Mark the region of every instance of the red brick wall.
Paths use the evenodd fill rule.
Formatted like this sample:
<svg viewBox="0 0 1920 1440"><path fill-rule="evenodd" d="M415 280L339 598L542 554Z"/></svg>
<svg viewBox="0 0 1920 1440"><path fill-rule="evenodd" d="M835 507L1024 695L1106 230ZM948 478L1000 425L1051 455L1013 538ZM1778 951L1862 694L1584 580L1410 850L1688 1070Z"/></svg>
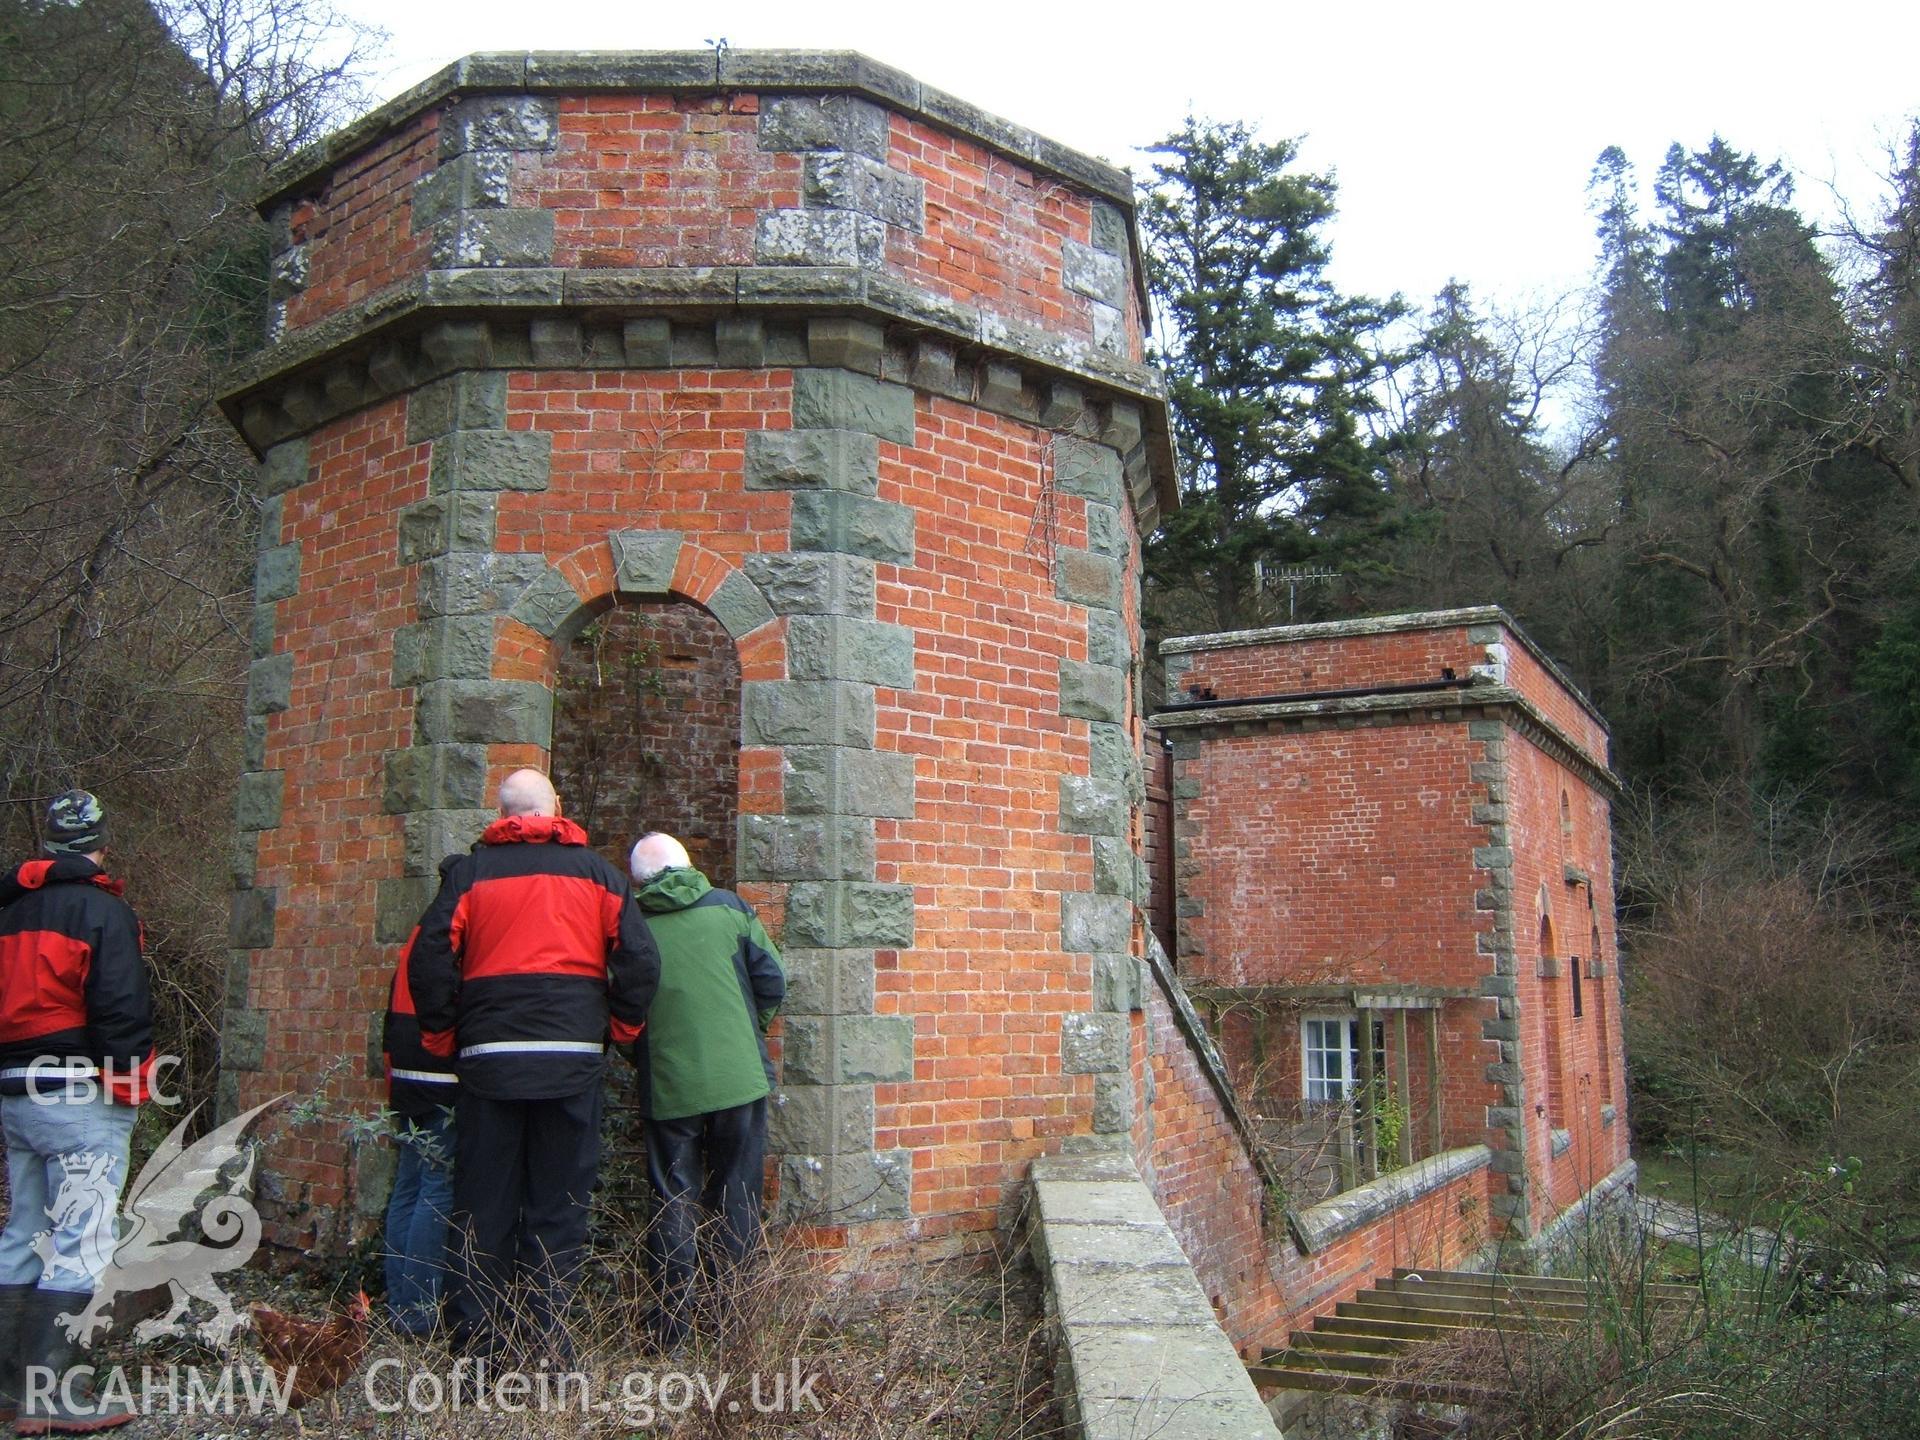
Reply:
<svg viewBox="0 0 1920 1440"><path fill-rule="evenodd" d="M760 151L757 142L758 96L736 96L729 107L710 97L599 95L560 99L558 145L553 154L522 154L516 158L512 205L553 210L556 218L556 266L627 267L752 264L755 221L759 211L800 206L802 155Z"/></svg>
<svg viewBox="0 0 1920 1440"><path fill-rule="evenodd" d="M373 145L336 170L323 191L296 203L291 210L291 242L308 245L305 289L289 297L286 320L290 329L305 327L426 268L431 236L411 231L412 187L437 164L439 139L436 113L429 112Z"/></svg>
<svg viewBox="0 0 1920 1440"><path fill-rule="evenodd" d="M1484 628L1486 621L1469 624L1415 628L1388 633L1273 640L1181 653L1188 666L1179 672L1181 691L1210 690L1220 699L1245 699L1442 681L1450 669L1454 679L1465 680L1474 668L1488 665L1487 644L1469 639L1470 631ZM1508 686L1520 692L1590 757L1604 764L1607 758L1606 732L1598 720L1516 637L1505 638Z"/></svg>
<svg viewBox="0 0 1920 1440"><path fill-rule="evenodd" d="M1155 989L1148 1000L1147 1027L1155 1039L1145 1058L1155 1085L1152 1115L1135 1132L1143 1169L1172 1228L1235 1343L1248 1353L1286 1343L1287 1335L1397 1265L1455 1266L1472 1258L1489 1240L1486 1197L1491 1172L1483 1169L1457 1178L1376 1222L1348 1234L1311 1257L1299 1255L1278 1215L1262 1223L1266 1195L1258 1172L1164 997Z"/></svg>
<svg viewBox="0 0 1920 1440"><path fill-rule="evenodd" d="M254 964L247 1003L271 1013L272 1088L247 1098L252 1105L283 1091L315 1095L325 1075L335 1102L364 1105L385 1093L365 1075L365 1042L370 1019L383 1011L395 953L371 942L378 880L401 869L401 822L382 808L384 751L409 742L413 720L411 693L390 687L394 632L415 620L413 584L394 559L394 512L426 494L425 448L404 442L404 403L394 401L325 428L312 438L313 478L285 499L279 541L301 547L304 574L325 576L276 604L277 649L294 657L290 709L266 716L265 770L286 769L284 811L280 826L260 832L254 884L278 888L278 934L299 937L303 963L297 967ZM337 1146L323 1126L284 1129L276 1147L275 1178L293 1209L338 1204L344 1192Z"/></svg>
<svg viewBox="0 0 1920 1440"><path fill-rule="evenodd" d="M1453 1268L1474 1257L1489 1242L1486 1195L1490 1172L1483 1169L1454 1179L1375 1222L1343 1236L1312 1257L1295 1256L1285 1272L1289 1304L1284 1325L1289 1330L1302 1327L1397 1266Z"/></svg>
<svg viewBox="0 0 1920 1440"><path fill-rule="evenodd" d="M1092 215L1088 198L974 142L949 135L916 119L893 117L890 164L926 182L927 229L923 235L890 235L889 262L940 292L1059 333L1088 339L1092 334L1088 300L1065 288L1060 259L1063 239L1090 244ZM1129 357L1138 360L1141 329L1137 298L1128 298Z"/></svg>
<svg viewBox="0 0 1920 1440"><path fill-rule="evenodd" d="M1486 843L1486 827L1473 821L1473 807L1485 794L1468 773L1479 752L1459 723L1421 722L1379 728L1210 735L1195 757L1175 760L1175 778L1197 782L1200 793L1181 810L1181 832L1196 862L1181 891L1205 907L1186 924L1205 951L1182 942L1182 970L1201 979L1229 984L1397 980L1474 987L1490 965L1476 950L1476 937L1491 926L1491 915L1475 909L1472 849Z"/></svg>
<svg viewBox="0 0 1920 1440"><path fill-rule="evenodd" d="M1191 665L1179 675L1182 688L1198 686L1213 690L1222 699L1439 681L1448 667L1463 681L1472 666L1485 663L1486 645L1469 642L1467 625L1416 629L1381 635L1344 636L1240 645L1182 653Z"/></svg>
<svg viewBox="0 0 1920 1440"><path fill-rule="evenodd" d="M1606 731L1592 713L1522 645L1509 644L1508 683L1541 710L1547 719L1591 759L1604 766L1608 762L1609 750Z"/></svg>
<svg viewBox="0 0 1920 1440"><path fill-rule="evenodd" d="M548 371L515 374L511 381L508 427L552 436L551 475L546 491L504 493L500 498L496 545L503 552L537 552L557 563L583 547L603 547L610 531L638 528L678 529L711 553L737 563L745 554L784 548L791 500L787 491L746 491L742 481L745 436L753 430L786 428L791 405L790 370L610 372Z"/></svg>
<svg viewBox="0 0 1920 1440"><path fill-rule="evenodd" d="M1629 1157L1624 1108L1610 1128L1602 1125L1601 1107L1623 1103L1609 1088L1619 1087L1621 1037L1614 949L1609 810L1606 800L1546 754L1517 738L1509 744L1510 812L1514 840L1515 918L1523 1040L1528 1067L1529 1167L1542 1181L1534 1194L1536 1222L1544 1224ZM1605 979L1582 978L1583 1016L1572 1014L1573 956L1586 968L1594 923L1600 928ZM1559 975L1539 976L1542 892L1552 924ZM1556 1125L1571 1132L1572 1149L1553 1158L1550 1131ZM1591 876L1592 886L1567 884L1567 864ZM1557 1091L1560 1114L1539 1112ZM1567 796L1566 824L1562 822L1561 795Z"/></svg>
<svg viewBox="0 0 1920 1440"><path fill-rule="evenodd" d="M1090 888L1091 841L1059 830L1057 777L1088 765L1086 726L1059 714L1059 660L1086 658L1085 622L1077 608L1055 598L1050 556L1024 544L1039 499L1045 432L950 401L921 398L915 464L883 443L880 498L911 504L918 514L915 564L879 566L876 618L917 628L915 690L880 692L876 744L915 757L915 817L878 821L878 882L913 885L917 914L913 949L879 954L877 1013L915 1015L915 1079L876 1087L877 1146L914 1149L914 1232L925 1239L991 1227L1024 1185L1025 1164L1086 1124L1093 1078L1061 1072L1060 1015L1090 1008L1091 982L1084 957L1059 954L1060 891ZM1058 497L1061 543L1085 542L1085 501Z"/></svg>
<svg viewBox="0 0 1920 1440"><path fill-rule="evenodd" d="M1285 1228L1266 1229L1261 1216L1268 1199L1261 1179L1198 1059L1177 1026L1165 997L1154 986L1148 998L1146 1028L1153 1040L1144 1057L1154 1095L1150 1122L1143 1122L1136 1141L1140 1162L1164 1214L1200 1280L1237 1344L1276 1342L1283 1335L1288 1296L1279 1272L1285 1266Z"/></svg>
<svg viewBox="0 0 1920 1440"><path fill-rule="evenodd" d="M611 95L560 97L555 147L513 156L511 205L555 213L555 266L590 268L752 265L757 216L800 206L804 155L760 150L757 135L760 96L742 93L724 101L707 96ZM925 232L889 227L887 267L933 291L1084 342L1093 338L1089 300L1064 285L1061 241L1092 242L1092 201L1086 194L980 145L914 118L892 116L888 163L925 182ZM289 325L300 328L426 267L431 236L411 233L411 185L431 170L437 157L437 116L431 112L342 165L317 201L296 207L292 240L310 244L310 282L289 308ZM1137 296L1128 294L1128 358L1141 358L1141 328Z"/></svg>

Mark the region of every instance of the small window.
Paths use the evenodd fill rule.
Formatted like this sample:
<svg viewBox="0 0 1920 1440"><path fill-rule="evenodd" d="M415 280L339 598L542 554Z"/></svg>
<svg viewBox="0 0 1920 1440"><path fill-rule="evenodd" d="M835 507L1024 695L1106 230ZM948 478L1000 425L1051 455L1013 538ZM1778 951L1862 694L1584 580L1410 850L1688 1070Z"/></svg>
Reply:
<svg viewBox="0 0 1920 1440"><path fill-rule="evenodd" d="M1563 836L1572 836L1573 826L1570 803L1567 792L1563 790L1560 795L1560 822Z"/></svg>
<svg viewBox="0 0 1920 1440"><path fill-rule="evenodd" d="M1361 1066L1360 1045L1360 1022L1356 1016L1305 1017L1302 1024L1304 1098L1310 1102L1328 1102L1350 1098L1359 1087ZM1386 1075L1385 1023L1376 1020L1371 1027L1374 1069L1376 1076Z"/></svg>
<svg viewBox="0 0 1920 1440"><path fill-rule="evenodd" d="M1569 964L1569 972L1571 979L1571 994L1572 1014L1575 1019L1582 1018L1583 1012L1582 966L1579 957L1572 957Z"/></svg>
<svg viewBox="0 0 1920 1440"><path fill-rule="evenodd" d="M1327 1102L1342 1099L1350 1093L1353 1083L1347 1036L1348 1022L1335 1019L1308 1019L1304 1022L1303 1039L1305 1058L1305 1098L1309 1101Z"/></svg>

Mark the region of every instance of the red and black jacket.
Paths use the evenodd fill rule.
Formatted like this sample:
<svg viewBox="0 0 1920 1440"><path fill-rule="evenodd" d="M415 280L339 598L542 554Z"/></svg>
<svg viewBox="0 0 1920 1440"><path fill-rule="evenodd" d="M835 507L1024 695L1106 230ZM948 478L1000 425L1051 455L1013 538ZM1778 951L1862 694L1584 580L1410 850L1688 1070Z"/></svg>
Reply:
<svg viewBox="0 0 1920 1440"><path fill-rule="evenodd" d="M0 881L0 1094L20 1095L31 1087L42 1096L65 1089L68 1078L90 1088L102 1084L113 1099L132 1105L147 1099L155 1065L150 989L139 922L121 896L123 886L82 855L29 861Z"/></svg>
<svg viewBox="0 0 1920 1440"><path fill-rule="evenodd" d="M514 816L490 824L477 848L445 869L439 893L421 921L409 962L409 978L424 1047L431 1053L456 1060L462 1090L495 1099L526 1100L575 1095L601 1082L606 1041L627 1045L639 1036L659 980L660 956L623 875L588 846L585 831L562 817Z"/></svg>
<svg viewBox="0 0 1920 1440"><path fill-rule="evenodd" d="M388 1080L389 1108L406 1120L427 1121L438 1108L453 1105L459 1081L451 1060L430 1052L423 1043L410 984L410 958L419 934L417 925L401 952L392 984L383 1027L383 1054Z"/></svg>

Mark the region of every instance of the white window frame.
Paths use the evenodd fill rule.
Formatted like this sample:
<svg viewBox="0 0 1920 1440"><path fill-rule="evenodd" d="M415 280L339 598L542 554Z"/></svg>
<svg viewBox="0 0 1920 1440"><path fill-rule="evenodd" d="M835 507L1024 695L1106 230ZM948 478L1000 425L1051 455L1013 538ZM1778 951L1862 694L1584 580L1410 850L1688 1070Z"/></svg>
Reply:
<svg viewBox="0 0 1920 1440"><path fill-rule="evenodd" d="M1358 1081L1353 1072L1357 1067L1357 1053L1352 1049L1358 1022L1357 1013L1329 1013L1303 1014L1301 1025L1302 1097L1308 1104L1326 1104L1351 1098ZM1324 1091L1331 1083L1326 1076L1314 1076L1314 1057L1335 1054L1342 1055L1342 1073L1338 1093L1316 1093L1316 1085ZM1316 1026L1339 1025L1347 1043L1340 1051L1332 1051L1322 1043L1314 1043L1316 1037L1324 1040L1324 1032L1316 1032Z"/></svg>
<svg viewBox="0 0 1920 1440"><path fill-rule="evenodd" d="M1357 1011L1310 1011L1301 1016L1301 1095L1309 1105L1322 1105L1353 1098L1360 1086L1360 1017ZM1326 1086L1326 1077L1315 1077L1312 1072L1312 1055L1329 1053L1324 1045L1312 1045L1309 1040L1310 1027L1330 1023L1343 1025L1347 1042L1339 1094L1315 1094L1315 1084ZM1375 1044L1374 1052L1376 1074L1383 1073L1383 1044ZM1384 1022L1376 1019L1373 1024L1384 1042Z"/></svg>

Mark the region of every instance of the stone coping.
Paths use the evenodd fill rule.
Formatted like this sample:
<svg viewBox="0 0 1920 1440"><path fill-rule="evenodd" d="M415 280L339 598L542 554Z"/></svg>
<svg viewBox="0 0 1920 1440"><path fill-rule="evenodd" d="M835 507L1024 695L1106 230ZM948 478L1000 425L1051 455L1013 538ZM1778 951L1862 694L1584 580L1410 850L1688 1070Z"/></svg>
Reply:
<svg viewBox="0 0 1920 1440"><path fill-rule="evenodd" d="M1577 1251L1576 1243L1584 1226L1598 1222L1608 1209L1623 1206L1623 1213L1630 1215L1638 1177L1637 1162L1630 1158L1604 1177L1545 1226L1526 1245L1527 1253L1537 1261L1548 1263Z"/></svg>
<svg viewBox="0 0 1920 1440"><path fill-rule="evenodd" d="M1492 605L1262 628L1171 637L1159 642L1161 656L1311 640L1376 636L1432 629L1458 628L1489 624L1502 626L1554 678L1608 735L1612 734L1604 716L1552 657L1539 647L1502 607Z"/></svg>
<svg viewBox="0 0 1920 1440"><path fill-rule="evenodd" d="M479 94L664 93L733 95L742 92L854 94L973 141L1039 170L1078 183L1132 212L1135 202L1131 172L1037 134L855 51L725 50L479 52L462 58L282 162L268 175L268 186L259 203L262 212L389 131L449 98Z"/></svg>
<svg viewBox="0 0 1920 1440"><path fill-rule="evenodd" d="M468 55L286 160L272 171L258 205L263 214L383 135L448 99L478 94L665 93L730 95L741 92L808 93L830 92L859 95L1088 190L1116 204L1127 215L1136 281L1144 313L1148 303L1136 226L1134 186L1130 172L1037 134L855 51L728 50L687 51L567 51L487 52Z"/></svg>
<svg viewBox="0 0 1920 1440"><path fill-rule="evenodd" d="M1453 1149L1381 1176L1302 1211L1289 1211L1286 1219L1297 1249L1304 1255L1312 1255L1345 1236L1390 1215L1398 1209L1466 1175L1492 1165L1492 1149L1483 1144Z"/></svg>
<svg viewBox="0 0 1920 1440"><path fill-rule="evenodd" d="M1055 1355L1055 1387L1072 1435L1085 1440L1275 1440L1282 1439L1229 1336L1223 1331L1185 1255L1126 1149L1036 1159L1031 1169L1033 1200L1028 1238L1033 1257L1042 1272Z"/></svg>
<svg viewBox="0 0 1920 1440"><path fill-rule="evenodd" d="M1462 689L1408 694L1378 694L1306 700L1213 705L1201 710L1161 711L1148 718L1148 725L1167 733L1255 724L1280 724L1313 720L1361 723L1376 717L1412 716L1435 710L1505 710L1518 718L1521 732L1541 743L1596 787L1616 798L1623 792L1622 783L1603 759L1597 759L1519 691L1481 678Z"/></svg>
<svg viewBox="0 0 1920 1440"><path fill-rule="evenodd" d="M1174 1017L1175 1025L1206 1077L1242 1146L1243 1151L1269 1195L1279 1193L1283 1180L1257 1139L1257 1132L1233 1086L1223 1058L1158 938L1149 929L1145 938L1149 971ZM1262 1229L1266 1230L1270 1212L1264 1205L1261 1213Z"/></svg>

